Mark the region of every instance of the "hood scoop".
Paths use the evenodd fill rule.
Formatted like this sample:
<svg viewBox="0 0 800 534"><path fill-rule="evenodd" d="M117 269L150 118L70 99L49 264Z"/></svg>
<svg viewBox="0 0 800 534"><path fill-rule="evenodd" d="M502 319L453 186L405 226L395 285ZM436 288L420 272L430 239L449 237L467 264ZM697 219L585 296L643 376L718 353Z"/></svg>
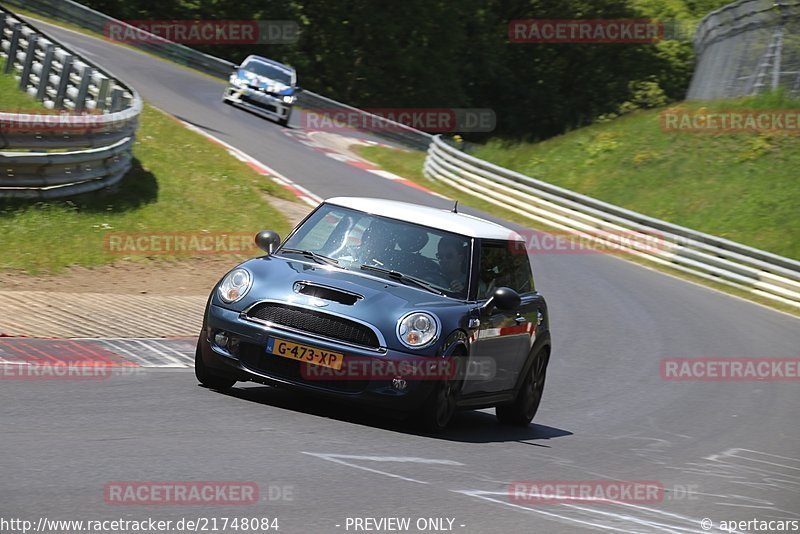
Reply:
<svg viewBox="0 0 800 534"><path fill-rule="evenodd" d="M332 301L346 305L353 305L359 300L364 298L362 295L336 288L310 282L303 281L295 283L293 288L296 293L324 300Z"/></svg>

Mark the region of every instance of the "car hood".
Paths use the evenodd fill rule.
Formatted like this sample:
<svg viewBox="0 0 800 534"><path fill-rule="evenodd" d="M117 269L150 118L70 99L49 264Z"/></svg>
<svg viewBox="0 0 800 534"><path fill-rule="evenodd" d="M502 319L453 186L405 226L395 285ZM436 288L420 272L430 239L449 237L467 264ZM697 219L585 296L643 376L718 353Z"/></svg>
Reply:
<svg viewBox="0 0 800 534"><path fill-rule="evenodd" d="M223 304L214 290L213 304L241 312L259 301L272 300L353 318L373 325L382 332L390 348L402 349L394 334L398 319L410 311L423 310L431 312L439 318L444 335L461 326L462 319L469 307L467 303L439 295L378 276L321 264L275 256L267 256L247 261L239 266L248 270L253 276L253 287L242 300L233 304ZM335 289L362 296L352 304L300 294L294 290L299 281Z"/></svg>

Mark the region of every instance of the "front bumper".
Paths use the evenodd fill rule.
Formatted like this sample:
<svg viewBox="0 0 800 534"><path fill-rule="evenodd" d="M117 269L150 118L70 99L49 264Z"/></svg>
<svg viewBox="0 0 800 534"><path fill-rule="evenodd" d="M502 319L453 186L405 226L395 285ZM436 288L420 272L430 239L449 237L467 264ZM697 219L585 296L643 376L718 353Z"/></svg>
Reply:
<svg viewBox="0 0 800 534"><path fill-rule="evenodd" d="M234 377L240 381L250 381L301 390L311 393L366 402L372 405L400 411L412 411L422 406L432 390L434 382L426 380L407 379L405 389L397 389L389 375L330 378L330 374L311 378L308 372L302 373L299 361L267 353L265 349L269 336L329 351L344 353L346 365L349 358L356 358L359 362L370 361L380 366L382 362L395 368L401 368L400 362L419 361L419 356L395 350L362 348L288 330L243 319L238 312L210 304L206 316L205 327L200 338L200 346L203 363L217 372ZM222 330L239 341L238 349L234 352L215 343L214 336Z"/></svg>
<svg viewBox="0 0 800 534"><path fill-rule="evenodd" d="M289 104L283 101L282 97L276 96L247 87L240 87L229 85L224 92L223 98L229 101L257 111L265 113L275 118L284 119L288 118L293 104Z"/></svg>

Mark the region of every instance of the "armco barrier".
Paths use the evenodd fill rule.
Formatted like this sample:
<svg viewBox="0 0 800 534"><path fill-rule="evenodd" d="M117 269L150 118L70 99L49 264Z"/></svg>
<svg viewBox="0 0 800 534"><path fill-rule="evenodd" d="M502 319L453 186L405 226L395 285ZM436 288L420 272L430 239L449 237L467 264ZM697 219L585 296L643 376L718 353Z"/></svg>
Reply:
<svg viewBox="0 0 800 534"><path fill-rule="evenodd" d="M369 125L360 129L392 142L416 149L426 149L431 142L432 136L426 133L309 91L301 91L296 105L310 112L333 113L339 112L358 113L363 120L353 121L360 125ZM227 60L212 56L139 30L139 32L153 36L146 40L134 42L128 44L169 60L219 78L227 80L234 69L235 64ZM103 35L111 24L118 26L126 23L70 0L4 0L9 4L24 8L58 20L69 22Z"/></svg>
<svg viewBox="0 0 800 534"><path fill-rule="evenodd" d="M4 71L18 76L20 89L41 101L47 108L64 110L63 114L50 115L0 112L0 153L0 198L54 198L94 191L117 184L131 166L131 149L142 106L141 100L134 90L124 85L105 70L74 53L17 17L5 8L0 8L0 55L3 59Z"/></svg>
<svg viewBox="0 0 800 534"><path fill-rule="evenodd" d="M449 145L439 136L434 137L423 132L387 121L391 128L382 128L376 133L396 142L417 148L429 147L424 169L427 176L538 222L621 249L647 242L656 235L662 245L635 250L644 259L795 307L800 307L800 262L665 222L572 192L497 166L464 153ZM5 0L10 3L102 33L107 23L119 21L69 0ZM229 62L171 42L168 46L154 46L150 51L161 56L221 78L226 79L235 66ZM363 111L305 90L298 99L298 104L307 109L339 110L364 114L375 120L383 120ZM642 240L622 238L639 233Z"/></svg>
<svg viewBox="0 0 800 534"><path fill-rule="evenodd" d="M709 280L731 286L800 309L800 262L659 220L563 189L498 166L464 153L450 145L437 135L430 146L424 169L426 176L530 219L615 248L637 253L638 257ZM654 238L658 239L658 246L643 246Z"/></svg>

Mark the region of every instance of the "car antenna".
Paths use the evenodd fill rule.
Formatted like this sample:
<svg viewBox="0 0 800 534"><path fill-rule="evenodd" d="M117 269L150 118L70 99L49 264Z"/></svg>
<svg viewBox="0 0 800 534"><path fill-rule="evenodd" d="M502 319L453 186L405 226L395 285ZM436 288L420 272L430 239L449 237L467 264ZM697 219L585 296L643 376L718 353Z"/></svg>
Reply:
<svg viewBox="0 0 800 534"><path fill-rule="evenodd" d="M458 200L456 200L454 206L452 210L452 213L458 213L457 209L458 205Z"/></svg>

